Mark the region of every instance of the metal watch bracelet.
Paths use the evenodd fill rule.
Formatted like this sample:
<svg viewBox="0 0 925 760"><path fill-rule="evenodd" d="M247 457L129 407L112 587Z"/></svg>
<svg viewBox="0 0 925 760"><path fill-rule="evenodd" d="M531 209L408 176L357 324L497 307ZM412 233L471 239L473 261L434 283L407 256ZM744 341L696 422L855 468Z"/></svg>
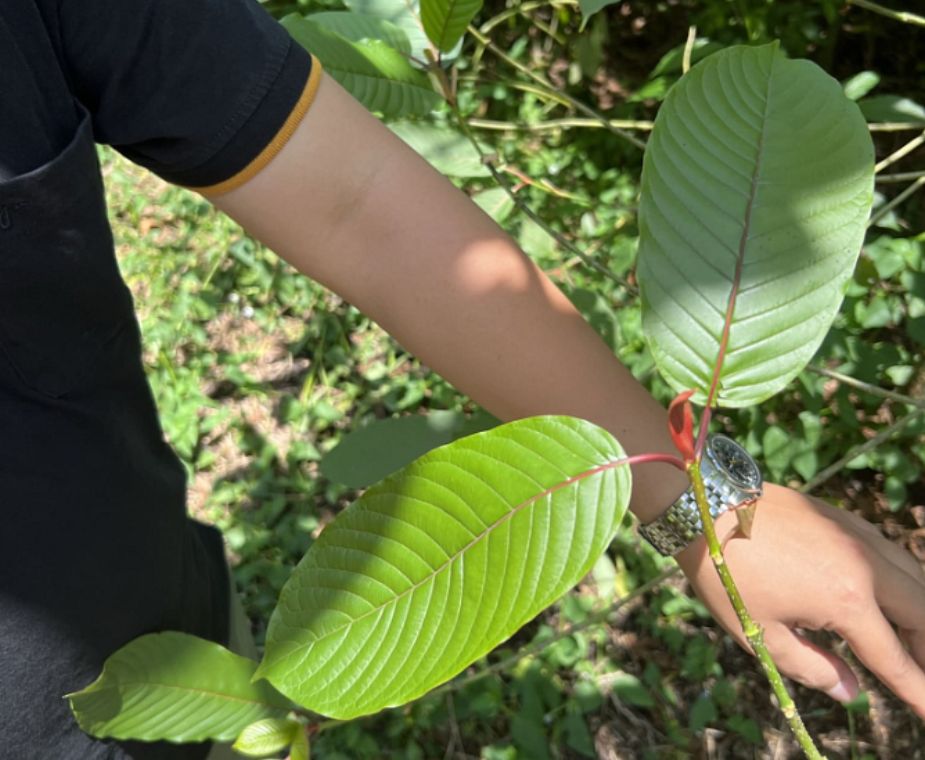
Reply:
<svg viewBox="0 0 925 760"><path fill-rule="evenodd" d="M762 494L762 477L754 460L739 444L724 436L717 435L709 437L701 462L701 469L711 516L715 519L730 509L752 501ZM640 533L662 556L673 556L689 545L692 541L703 533L703 525L692 486L665 512L653 521L639 528Z"/></svg>

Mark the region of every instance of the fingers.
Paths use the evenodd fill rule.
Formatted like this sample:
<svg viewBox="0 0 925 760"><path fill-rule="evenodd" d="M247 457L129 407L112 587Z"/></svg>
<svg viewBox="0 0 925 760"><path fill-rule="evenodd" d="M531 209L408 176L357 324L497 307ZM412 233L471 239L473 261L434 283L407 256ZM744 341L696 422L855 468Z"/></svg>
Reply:
<svg viewBox="0 0 925 760"><path fill-rule="evenodd" d="M873 608L864 613L858 613L857 622L839 631L859 659L889 688L912 708L921 719L925 720L925 674L910 654L903 646L889 622L878 608Z"/></svg>
<svg viewBox="0 0 925 760"><path fill-rule="evenodd" d="M857 678L847 664L838 656L816 645L801 635L782 624L778 623L767 628L765 632L765 640L769 650L780 671L785 675L803 685L824 692L840 703L848 702L858 695L859 687Z"/></svg>
<svg viewBox="0 0 925 760"><path fill-rule="evenodd" d="M920 667L925 667L925 631L919 629L918 631L900 628L898 633L899 637L907 647Z"/></svg>
<svg viewBox="0 0 925 760"><path fill-rule="evenodd" d="M900 627L911 633L916 632L925 633L925 585L915 576L886 559L881 558L874 566L873 583L876 600L888 619ZM921 666L925 666L925 659L916 658Z"/></svg>
<svg viewBox="0 0 925 760"><path fill-rule="evenodd" d="M883 535L878 527L848 512L840 511L847 525L884 559L905 572L921 586L921 591L925 594L925 575L919 562L907 551L887 539Z"/></svg>

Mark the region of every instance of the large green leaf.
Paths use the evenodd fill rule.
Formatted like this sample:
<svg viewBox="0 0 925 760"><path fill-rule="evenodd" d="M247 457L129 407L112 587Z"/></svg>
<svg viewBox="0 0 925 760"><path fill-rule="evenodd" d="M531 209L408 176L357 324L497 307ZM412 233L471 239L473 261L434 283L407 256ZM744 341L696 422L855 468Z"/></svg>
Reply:
<svg viewBox="0 0 925 760"><path fill-rule="evenodd" d="M862 112L869 122L894 122L925 125L925 108L916 102L906 98L894 95L881 95L862 99L859 103Z"/></svg>
<svg viewBox="0 0 925 760"><path fill-rule="evenodd" d="M607 6L617 3L620 0L579 0L579 6L582 16L582 29L592 16Z"/></svg>
<svg viewBox="0 0 925 760"><path fill-rule="evenodd" d="M403 30L408 37L411 47L411 55L419 62L426 63L428 58L426 51L436 52L432 44L427 37L421 21L419 0L345 0L345 5L352 11L388 21Z"/></svg>
<svg viewBox="0 0 925 760"><path fill-rule="evenodd" d="M630 473L620 446L607 432L587 422L565 417L541 417L510 423L439 448L370 490L323 531L286 584L270 622L266 655L257 672L308 709L339 718L351 718L410 701L454 675L507 638L586 574L614 536L625 511L630 492Z"/></svg>
<svg viewBox="0 0 925 760"><path fill-rule="evenodd" d="M321 472L329 479L354 488L366 487L381 480L429 451L466 435L485 430L498 424L498 420L483 411L469 418L460 412L437 410L425 415L414 415L376 420L347 434L336 447L323 457L320 463Z"/></svg>
<svg viewBox="0 0 925 760"><path fill-rule="evenodd" d="M490 170L483 162L479 152L468 138L461 133L451 128L424 123L407 121L391 124L390 128L405 142L443 174L452 177L483 177L490 176Z"/></svg>
<svg viewBox="0 0 925 760"><path fill-rule="evenodd" d="M353 42L361 42L369 40L380 40L405 55L411 55L411 46L406 32L394 24L386 20L354 12L338 11L327 11L313 14L307 17L313 22L320 25Z"/></svg>
<svg viewBox="0 0 925 760"><path fill-rule="evenodd" d="M698 64L673 88L659 112L646 152L643 169L638 274L643 306L643 328L661 373L676 390L697 389L697 401L704 404L730 312L728 343L719 383L718 404L740 407L761 401L785 386L813 356L836 313L862 243L873 192L873 146L862 115L837 83L811 62L787 60L774 44L761 47L737 47L718 52Z"/></svg>
<svg viewBox="0 0 925 760"><path fill-rule="evenodd" d="M108 658L98 679L81 691L67 695L73 712L82 729L93 736L150 741L195 742L209 739L231 741L250 723L266 718L284 718L292 704L266 682L251 683L257 663L233 653L217 644L177 631L145 635L129 643Z"/></svg>
<svg viewBox="0 0 925 760"><path fill-rule="evenodd" d="M482 0L421 0L421 20L427 36L439 50L448 52L452 50L461 39L468 25L482 6Z"/></svg>
<svg viewBox="0 0 925 760"><path fill-rule="evenodd" d="M296 14L291 14L281 21L296 41L315 54L328 72L369 110L382 113L387 119L407 115L421 115L430 112L441 98L433 89L426 75L414 68L403 54L381 40L351 41L321 24Z"/></svg>

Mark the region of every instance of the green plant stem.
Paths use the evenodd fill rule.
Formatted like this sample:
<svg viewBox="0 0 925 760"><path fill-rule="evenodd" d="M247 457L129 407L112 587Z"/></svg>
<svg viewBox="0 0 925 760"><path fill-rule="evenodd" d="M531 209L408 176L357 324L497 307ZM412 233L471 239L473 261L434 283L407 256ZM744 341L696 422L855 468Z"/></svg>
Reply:
<svg viewBox="0 0 925 760"><path fill-rule="evenodd" d="M922 129L924 123L920 122L877 122L868 124L869 130L873 132L886 132L909 131Z"/></svg>
<svg viewBox="0 0 925 760"><path fill-rule="evenodd" d="M530 124L518 124L512 121L500 121L492 119L470 119L469 123L474 127L510 132L546 132L558 129L605 129L600 119L590 119L580 116L573 116L560 119L551 119ZM921 122L901 121L879 121L866 125L871 132L904 132L922 128ZM643 119L608 119L610 125L619 129L633 129L643 132L651 132L656 122ZM519 88L554 100L565 105L570 104L566 98L539 88L511 82L510 86ZM460 80L469 79L471 77L460 77ZM879 176L877 181L884 181Z"/></svg>
<svg viewBox="0 0 925 760"><path fill-rule="evenodd" d="M878 183L893 183L911 181L919 178L925 176L925 171L914 171L910 172L901 172L893 174L886 174L877 176L876 181Z"/></svg>
<svg viewBox="0 0 925 760"><path fill-rule="evenodd" d="M824 367L808 366L806 370L835 380L843 384L856 388L872 395L920 408L925 409L925 399L916 398L885 389L865 382L839 372Z"/></svg>
<svg viewBox="0 0 925 760"><path fill-rule="evenodd" d="M530 16L528 19L532 25L548 36L550 39L563 46L567 46L568 42L565 37L552 26L547 24L534 16Z"/></svg>
<svg viewBox="0 0 925 760"><path fill-rule="evenodd" d="M484 22L479 28L483 34L488 34L494 28L508 19L518 15L525 14L533 10L544 8L553 8L577 5L573 0L560 0L552 2L548 0L532 0L534 1L521 3L509 8Z"/></svg>
<svg viewBox="0 0 925 760"><path fill-rule="evenodd" d="M908 423L925 413L925 408L918 408L896 421L872 438L852 448L841 458L818 473L800 488L800 492L806 493L811 491L836 474L857 457L876 448L886 441Z"/></svg>
<svg viewBox="0 0 925 760"><path fill-rule="evenodd" d="M574 128L601 129L606 127L599 118L568 117L527 124L500 120L478 119L470 119L470 125L477 128L501 131L550 131ZM879 122L867 124L871 132L889 132L921 130L923 125L919 123L897 122ZM655 122L649 120L637 120L609 119L610 126L627 130L652 131ZM535 93L568 105L568 101L562 96L556 96L548 91L513 82L508 85ZM877 181L884 181L882 177ZM469 79L467 76L460 79Z"/></svg>
<svg viewBox="0 0 925 760"><path fill-rule="evenodd" d="M328 719L313 725L313 733L316 734L345 723L346 721L332 719Z"/></svg>
<svg viewBox="0 0 925 760"><path fill-rule="evenodd" d="M896 11L869 0L848 0L848 3L884 16L901 22L925 27L925 17L909 12L903 11Z"/></svg>
<svg viewBox="0 0 925 760"><path fill-rule="evenodd" d="M586 265L598 272L631 293L635 293L635 288L581 250L556 230L551 227L520 198L495 166L491 157L486 154L472 132L465 118L460 111L457 103L451 102L450 104L460 128L479 154L481 161L488 169L494 180L506 193L518 209L538 225L568 252L577 257Z"/></svg>
<svg viewBox="0 0 925 760"><path fill-rule="evenodd" d="M560 97L564 97L573 108L598 121L607 129L642 150L645 150L645 143L629 132L613 126L607 118L582 102L565 93L560 92L544 77L534 72L528 67L510 57L477 29L471 25L466 29L484 48L528 78Z"/></svg>
<svg viewBox="0 0 925 760"><path fill-rule="evenodd" d="M457 691L488 676L507 670L524 658L534 656L558 641L585 630L607 622L617 612L628 604L653 590L666 581L680 573L680 568L676 565L669 568L603 609L590 613L584 621L565 626L551 638L529 644L507 657L483 668L476 672L449 682L429 693L429 697L449 691Z"/></svg>
<svg viewBox="0 0 925 760"><path fill-rule="evenodd" d="M606 127L600 120L579 117L561 118L532 123L518 123L506 121L483 119L470 119L468 124L474 128L498 131L519 131L534 132L553 131L572 128L582 128L601 129ZM609 119L607 123L616 128L627 130L651 131L655 122L643 120L631 120Z"/></svg>
<svg viewBox="0 0 925 760"><path fill-rule="evenodd" d="M914 138L875 165L875 173L879 173L884 169L902 158L917 148L925 142L925 130L920 135Z"/></svg>
<svg viewBox="0 0 925 760"><path fill-rule="evenodd" d="M682 74L687 74L690 69L693 49L696 41L696 26L691 25L688 30L688 35L686 40L682 58Z"/></svg>
<svg viewBox="0 0 925 760"><path fill-rule="evenodd" d="M871 217L868 223L868 227L872 226L897 206L903 202L915 192L925 185L925 175L921 176L907 188L877 210Z"/></svg>
<svg viewBox="0 0 925 760"><path fill-rule="evenodd" d="M781 710L806 757L812 760L823 760L805 726L794 702L786 687L774 661L763 640L763 630L753 619L747 609L725 560L710 511L699 461L695 460L687 465L702 521L711 559L742 626L745 637L752 648L777 698Z"/></svg>

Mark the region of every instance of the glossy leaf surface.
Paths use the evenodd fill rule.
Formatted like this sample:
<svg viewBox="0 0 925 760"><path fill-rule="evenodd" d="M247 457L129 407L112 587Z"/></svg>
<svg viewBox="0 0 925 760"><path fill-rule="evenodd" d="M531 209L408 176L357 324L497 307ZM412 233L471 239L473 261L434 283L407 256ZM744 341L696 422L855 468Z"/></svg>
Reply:
<svg viewBox="0 0 925 760"><path fill-rule="evenodd" d="M380 113L388 119L408 115L422 115L431 111L441 98L434 92L426 75L413 67L402 53L380 40L351 41L321 24L296 14L291 14L280 21L296 41L317 56L325 70L369 110Z"/></svg>
<svg viewBox="0 0 925 760"><path fill-rule="evenodd" d="M266 682L251 682L256 666L255 662L235 654L215 643L179 632L166 632L142 636L129 643L108 658L98 679L81 691L68 695L72 711L82 729L93 736L150 741L195 742L209 739L231 741L248 725L264 718L284 718L292 704Z"/></svg>
<svg viewBox="0 0 925 760"><path fill-rule="evenodd" d="M809 61L786 59L774 44L761 47L737 47L718 52L698 64L673 88L660 111L646 151L643 171L638 271L643 307L643 328L661 373L677 391L697 388L696 403L704 404L730 312L727 348L719 382L718 405L741 406L757 403L783 388L809 361L834 319L863 240L873 189L873 146L862 115L837 82Z"/></svg>
<svg viewBox="0 0 925 760"><path fill-rule="evenodd" d="M426 33L431 42L440 50L446 52L451 51L461 39L468 25L482 6L482 0L421 0L421 19Z"/></svg>
<svg viewBox="0 0 925 760"><path fill-rule="evenodd" d="M296 739L296 735L304 730L300 723L290 719L283 719L269 718L258 721L247 726L241 732L232 746L233 750L242 755L261 758L277 753L288 748Z"/></svg>
<svg viewBox="0 0 925 760"><path fill-rule="evenodd" d="M630 474L621 447L607 432L587 422L565 417L541 417L510 423L436 449L372 489L329 525L310 549L283 590L268 631L267 653L257 672L294 700L316 712L347 719L410 701L448 679L498 645L577 582L588 571L612 539L625 512L630 492Z"/></svg>
<svg viewBox="0 0 925 760"><path fill-rule="evenodd" d="M405 31L389 21L382 19L358 13L341 11L327 11L312 14L308 17L311 21L324 27L353 42L361 42L369 40L380 40L403 54L407 55L411 54L411 44Z"/></svg>
<svg viewBox="0 0 925 760"><path fill-rule="evenodd" d="M345 5L353 11L385 20L401 28L408 36L411 46L411 56L422 64L427 62L429 55L433 56L437 52L428 38L423 26L421 18L421 9L419 0L345 0ZM449 56L444 56L444 60L449 60L458 55L458 48Z"/></svg>

